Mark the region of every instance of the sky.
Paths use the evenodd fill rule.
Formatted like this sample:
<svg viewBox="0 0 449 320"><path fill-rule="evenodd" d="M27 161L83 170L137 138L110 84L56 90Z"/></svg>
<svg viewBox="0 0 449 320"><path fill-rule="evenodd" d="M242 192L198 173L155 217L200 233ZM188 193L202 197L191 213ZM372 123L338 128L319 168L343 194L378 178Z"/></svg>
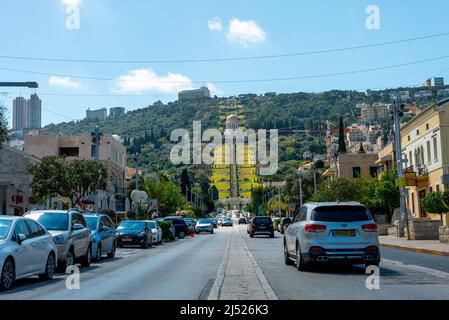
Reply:
<svg viewBox="0 0 449 320"><path fill-rule="evenodd" d="M279 55L367 45L407 39L448 32L447 15L449 4L448 0L408 1L374 0L307 1L299 0L228 0L224 1L114 0L0 0L0 81L35 81L39 83L39 89L0 88L0 99L10 110L8 116L11 121L12 99L36 93L42 98L43 125L85 118L85 109L121 106L129 110L145 107L159 100L166 102L177 100L177 91L207 85L215 96L230 96L245 93L261 94L273 91L280 93L304 92L319 92L334 89L367 90L422 84L425 79L438 74L449 79L449 57L417 64L384 70L322 77L276 81L232 82L238 80L258 80L310 76L355 71L420 61L449 55L449 35L362 49L261 59L196 62L184 60L206 60ZM72 60L78 61L49 61L41 59Z"/></svg>

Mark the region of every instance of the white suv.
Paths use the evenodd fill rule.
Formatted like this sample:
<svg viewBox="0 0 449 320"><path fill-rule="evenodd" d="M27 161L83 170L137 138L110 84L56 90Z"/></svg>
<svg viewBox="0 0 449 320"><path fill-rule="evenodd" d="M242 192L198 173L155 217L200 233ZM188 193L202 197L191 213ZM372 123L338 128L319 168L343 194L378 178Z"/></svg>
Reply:
<svg viewBox="0 0 449 320"><path fill-rule="evenodd" d="M294 216L289 227L285 230L284 243L284 259L286 264L290 264L294 261L298 270L303 270L311 263L322 263L341 262L351 264L379 265L380 259L377 225L366 207L357 202L342 203L338 202L331 202L327 203L308 203L301 207Z"/></svg>

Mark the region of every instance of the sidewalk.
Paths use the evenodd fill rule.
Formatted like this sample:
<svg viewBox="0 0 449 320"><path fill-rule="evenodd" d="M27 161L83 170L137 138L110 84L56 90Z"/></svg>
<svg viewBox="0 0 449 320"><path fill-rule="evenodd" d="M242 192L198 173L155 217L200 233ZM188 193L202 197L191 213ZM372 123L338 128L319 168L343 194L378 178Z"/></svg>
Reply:
<svg viewBox="0 0 449 320"><path fill-rule="evenodd" d="M418 252L448 256L449 256L449 244L441 242L437 240L408 240L404 237L400 238L391 236L379 236L379 239L381 246L398 249L409 251Z"/></svg>

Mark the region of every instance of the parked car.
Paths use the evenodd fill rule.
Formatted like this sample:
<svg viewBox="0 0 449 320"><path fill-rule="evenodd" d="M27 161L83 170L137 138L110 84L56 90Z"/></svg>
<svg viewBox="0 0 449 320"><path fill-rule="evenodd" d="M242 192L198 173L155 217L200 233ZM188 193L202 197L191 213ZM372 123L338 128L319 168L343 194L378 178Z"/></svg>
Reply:
<svg viewBox="0 0 449 320"><path fill-rule="evenodd" d="M48 280L53 278L57 264L57 254L58 250L52 238L52 235L39 223L33 220L21 217L7 216L0 216L0 290L8 290L12 288L16 280L36 275L43 280Z"/></svg>
<svg viewBox="0 0 449 320"><path fill-rule="evenodd" d="M218 218L210 218L211 221L214 228L218 228Z"/></svg>
<svg viewBox="0 0 449 320"><path fill-rule="evenodd" d="M155 220L146 221L147 223L151 229L152 235L152 240L153 244L161 244L162 242L162 230L161 228Z"/></svg>
<svg viewBox="0 0 449 320"><path fill-rule="evenodd" d="M222 226L222 224L223 218L218 218L217 222L217 226Z"/></svg>
<svg viewBox="0 0 449 320"><path fill-rule="evenodd" d="M83 214L84 217L88 226L91 230L92 240L92 258L98 262L105 253L108 258L114 258L116 250L117 244L117 236L115 227L113 222L109 216L105 214Z"/></svg>
<svg viewBox="0 0 449 320"><path fill-rule="evenodd" d="M285 230L289 225L291 221L291 219L289 218L282 218L281 222L279 224L279 232L282 234L284 234Z"/></svg>
<svg viewBox="0 0 449 320"><path fill-rule="evenodd" d="M153 240L151 229L149 225L145 221L141 220L126 220L121 222L117 228L118 242L119 247L131 245L139 245L145 248L151 247L153 245L152 238Z"/></svg>
<svg viewBox="0 0 449 320"><path fill-rule="evenodd" d="M214 230L213 223L210 219L204 218L200 218L202 219L199 219L195 227L195 233L200 234L198 233L204 232L208 232L212 234L214 233Z"/></svg>
<svg viewBox="0 0 449 320"><path fill-rule="evenodd" d="M223 218L222 222L222 226L233 226L233 222L231 218L230 217L227 217Z"/></svg>
<svg viewBox="0 0 449 320"><path fill-rule="evenodd" d="M182 217L168 217L164 218L164 221L171 221L175 229L175 236L181 239L185 238L189 231L189 227L185 221Z"/></svg>
<svg viewBox="0 0 449 320"><path fill-rule="evenodd" d="M247 222L246 218L242 217L243 218L239 218L238 222L239 226L241 224L246 224Z"/></svg>
<svg viewBox="0 0 449 320"><path fill-rule="evenodd" d="M377 225L366 207L356 202L348 203L332 202L330 203L315 203L305 204L295 215L290 226L285 230L284 245L284 259L286 264L291 264L294 260L298 270L304 270L311 263L327 263L336 262L352 264L379 265L380 261L379 242L378 238Z"/></svg>
<svg viewBox="0 0 449 320"><path fill-rule="evenodd" d="M251 238L252 238L256 235L267 235L271 237L272 239L274 236L274 229L273 222L271 218L266 216L255 216L251 221L251 222L248 226L248 232Z"/></svg>
<svg viewBox="0 0 449 320"><path fill-rule="evenodd" d="M64 272L68 267L73 265L76 261L80 260L82 268L90 266L92 255L92 240L91 231L88 227L83 215L79 211L49 210L43 210L41 211L32 211L25 214L24 216L38 222L43 225L45 229L49 231L58 249L57 255L59 268Z"/></svg>

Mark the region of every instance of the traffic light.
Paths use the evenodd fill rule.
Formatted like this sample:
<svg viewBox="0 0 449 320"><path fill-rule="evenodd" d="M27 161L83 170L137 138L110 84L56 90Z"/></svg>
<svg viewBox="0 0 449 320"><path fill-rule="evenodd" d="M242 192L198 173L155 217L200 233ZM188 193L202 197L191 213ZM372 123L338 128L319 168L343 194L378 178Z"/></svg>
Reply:
<svg viewBox="0 0 449 320"><path fill-rule="evenodd" d="M316 160L314 163L314 168L317 169L322 169L324 166L325 165L323 161L321 160Z"/></svg>

